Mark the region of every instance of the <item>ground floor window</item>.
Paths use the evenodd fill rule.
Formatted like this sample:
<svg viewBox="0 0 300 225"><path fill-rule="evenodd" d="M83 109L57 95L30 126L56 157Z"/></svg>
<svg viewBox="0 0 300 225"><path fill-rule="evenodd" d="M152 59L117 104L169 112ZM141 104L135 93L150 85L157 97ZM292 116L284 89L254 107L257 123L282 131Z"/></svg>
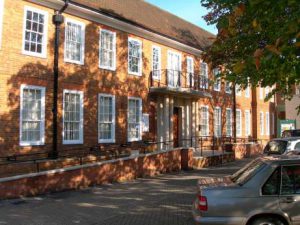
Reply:
<svg viewBox="0 0 300 225"><path fill-rule="evenodd" d="M98 103L98 134L99 142L102 143L108 143L115 142L115 97L111 95L103 94L99 94Z"/></svg>
<svg viewBox="0 0 300 225"><path fill-rule="evenodd" d="M63 144L82 144L83 142L83 92L81 91L68 90L64 90L63 97Z"/></svg>
<svg viewBox="0 0 300 225"><path fill-rule="evenodd" d="M231 137L232 135L232 110L230 109L226 109L226 135L227 137Z"/></svg>
<svg viewBox="0 0 300 225"><path fill-rule="evenodd" d="M221 115L221 108L217 107L214 110L214 135L217 137L221 137L222 135L222 130Z"/></svg>
<svg viewBox="0 0 300 225"><path fill-rule="evenodd" d="M260 121L259 119L260 123L260 134L263 135L264 135L264 113L262 112L260 112Z"/></svg>
<svg viewBox="0 0 300 225"><path fill-rule="evenodd" d="M245 110L245 134L248 138L251 134L251 125L250 112L249 110Z"/></svg>
<svg viewBox="0 0 300 225"><path fill-rule="evenodd" d="M142 132L141 127L142 123L141 118L142 120L142 100L139 98L134 98L130 97L128 100L128 141L136 141L141 140Z"/></svg>
<svg viewBox="0 0 300 225"><path fill-rule="evenodd" d="M239 137L243 136L242 135L242 116L241 111L242 110L238 109L236 111L236 135Z"/></svg>
<svg viewBox="0 0 300 225"><path fill-rule="evenodd" d="M44 144L44 135L45 113L45 87L36 86L22 85L21 88L21 93L20 100L21 98L20 107L20 146L40 145Z"/></svg>
<svg viewBox="0 0 300 225"><path fill-rule="evenodd" d="M200 130L201 136L208 136L209 134L209 110L207 106L202 106L200 109L200 117L201 115L200 122Z"/></svg>

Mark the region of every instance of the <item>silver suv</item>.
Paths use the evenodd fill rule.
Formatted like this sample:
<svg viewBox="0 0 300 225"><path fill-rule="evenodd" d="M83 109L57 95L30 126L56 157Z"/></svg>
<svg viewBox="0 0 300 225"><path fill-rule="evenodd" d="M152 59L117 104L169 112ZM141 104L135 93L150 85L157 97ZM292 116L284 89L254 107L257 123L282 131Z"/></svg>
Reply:
<svg viewBox="0 0 300 225"><path fill-rule="evenodd" d="M266 157L262 157L251 162L243 168L231 176L220 178L206 178L198 180L198 194L193 204L193 214L196 224L207 225L300 225L300 156L296 155L284 155L286 156Z"/></svg>

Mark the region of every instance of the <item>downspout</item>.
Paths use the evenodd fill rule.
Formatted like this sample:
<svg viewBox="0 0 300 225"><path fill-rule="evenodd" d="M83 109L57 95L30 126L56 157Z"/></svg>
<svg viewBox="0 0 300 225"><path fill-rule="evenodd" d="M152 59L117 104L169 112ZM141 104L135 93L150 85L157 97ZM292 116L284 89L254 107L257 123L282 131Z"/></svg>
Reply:
<svg viewBox="0 0 300 225"><path fill-rule="evenodd" d="M52 151L50 155L54 159L58 157L58 143L57 138L58 134L57 130L58 124L57 114L58 102L58 86L59 66L59 45L60 29L60 25L64 22L64 18L62 14L67 8L69 3L69 0L64 0L65 4L64 5L58 12L56 9L52 19L52 22L55 26L55 33L54 54L54 61L53 70L54 74L53 91L53 107L52 111L53 115L53 139L52 144L53 142L53 147Z"/></svg>
<svg viewBox="0 0 300 225"><path fill-rule="evenodd" d="M236 129L237 131L236 126L236 85L237 84L233 83L232 87L233 91L232 89L233 97L233 140L235 144L236 142Z"/></svg>

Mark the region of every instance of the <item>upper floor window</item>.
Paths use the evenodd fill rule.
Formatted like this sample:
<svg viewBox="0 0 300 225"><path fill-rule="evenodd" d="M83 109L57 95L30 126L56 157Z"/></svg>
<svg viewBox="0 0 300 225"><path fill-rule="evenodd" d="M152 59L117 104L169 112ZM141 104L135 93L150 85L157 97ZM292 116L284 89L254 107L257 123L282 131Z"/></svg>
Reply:
<svg viewBox="0 0 300 225"><path fill-rule="evenodd" d="M128 100L128 141L136 141L141 140L142 136L142 100L139 98L134 98L130 97Z"/></svg>
<svg viewBox="0 0 300 225"><path fill-rule="evenodd" d="M264 98L264 88L260 87L259 90L259 96L261 100Z"/></svg>
<svg viewBox="0 0 300 225"><path fill-rule="evenodd" d="M239 137L243 136L242 135L242 114L240 109L236 109L236 135Z"/></svg>
<svg viewBox="0 0 300 225"><path fill-rule="evenodd" d="M232 86L231 82L227 81L226 80L225 87L225 91L227 94L231 94L232 90L231 91Z"/></svg>
<svg viewBox="0 0 300 225"><path fill-rule="evenodd" d="M26 6L25 9L24 20L23 43L23 47L22 52L25 54L40 57L46 57L47 41L47 26L48 16L47 12L41 10Z"/></svg>
<svg viewBox="0 0 300 225"><path fill-rule="evenodd" d="M216 107L214 110L214 135L217 137L221 137L222 135L222 130L221 115L222 117L221 113L221 109L220 107Z"/></svg>
<svg viewBox="0 0 300 225"><path fill-rule="evenodd" d="M241 96L242 92L241 90L241 86L238 84L235 85L236 96Z"/></svg>
<svg viewBox="0 0 300 225"><path fill-rule="evenodd" d="M216 69L213 69L213 73L215 81L214 82L214 90L216 91L220 91L221 89L221 78L219 77L220 71L218 68L214 68Z"/></svg>
<svg viewBox="0 0 300 225"><path fill-rule="evenodd" d="M160 80L161 76L161 48L157 46L153 46L152 49L152 77L155 79Z"/></svg>
<svg viewBox="0 0 300 225"><path fill-rule="evenodd" d="M194 61L192 57L187 57L187 80L186 78L187 86L189 87L193 87L194 85Z"/></svg>
<svg viewBox="0 0 300 225"><path fill-rule="evenodd" d="M44 135L45 113L45 87L21 85L21 93L20 116L20 146L40 145L44 144Z"/></svg>
<svg viewBox="0 0 300 225"><path fill-rule="evenodd" d="M0 0L0 49L2 45L2 38L3 22L4 6L4 0Z"/></svg>
<svg viewBox="0 0 300 225"><path fill-rule="evenodd" d="M250 86L248 85L245 90L245 97L250 98Z"/></svg>
<svg viewBox="0 0 300 225"><path fill-rule="evenodd" d="M83 142L83 91L64 90L63 101L63 143L66 144L82 144Z"/></svg>
<svg viewBox="0 0 300 225"><path fill-rule="evenodd" d="M99 67L105 69L111 70L115 70L116 68L116 33L111 31L101 29L100 32L100 40L99 63Z"/></svg>
<svg viewBox="0 0 300 225"><path fill-rule="evenodd" d="M269 112L266 112L266 135L270 135L270 116Z"/></svg>
<svg viewBox="0 0 300 225"><path fill-rule="evenodd" d="M65 37L65 61L68 62L80 64L84 64L84 55L85 35L85 26L83 23L66 18Z"/></svg>
<svg viewBox="0 0 300 225"><path fill-rule="evenodd" d="M200 130L201 136L208 136L209 134L209 111L208 106L202 106L200 109Z"/></svg>
<svg viewBox="0 0 300 225"><path fill-rule="evenodd" d="M128 73L131 74L141 76L142 74L142 42L136 39L130 38L128 40Z"/></svg>
<svg viewBox="0 0 300 225"><path fill-rule="evenodd" d="M227 108L226 111L226 136L231 137L232 135L232 110L229 108Z"/></svg>
<svg viewBox="0 0 300 225"><path fill-rule="evenodd" d="M207 89L208 89L208 68L207 63L204 62L200 62L200 88Z"/></svg>
<svg viewBox="0 0 300 225"><path fill-rule="evenodd" d="M115 96L104 94L99 94L98 113L98 134L99 142L102 143L110 143L115 142Z"/></svg>

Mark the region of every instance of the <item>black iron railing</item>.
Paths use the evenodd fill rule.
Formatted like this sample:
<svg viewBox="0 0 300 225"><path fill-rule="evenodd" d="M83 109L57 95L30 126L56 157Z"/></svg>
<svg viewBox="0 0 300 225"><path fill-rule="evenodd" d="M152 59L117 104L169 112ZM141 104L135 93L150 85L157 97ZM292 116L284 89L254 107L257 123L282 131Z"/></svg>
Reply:
<svg viewBox="0 0 300 225"><path fill-rule="evenodd" d="M168 69L163 69L161 70L153 70L150 75L150 87L162 87L181 88L185 88L193 90L197 90L201 91L209 88L209 80L207 77L195 74L196 73L189 73L181 71Z"/></svg>

